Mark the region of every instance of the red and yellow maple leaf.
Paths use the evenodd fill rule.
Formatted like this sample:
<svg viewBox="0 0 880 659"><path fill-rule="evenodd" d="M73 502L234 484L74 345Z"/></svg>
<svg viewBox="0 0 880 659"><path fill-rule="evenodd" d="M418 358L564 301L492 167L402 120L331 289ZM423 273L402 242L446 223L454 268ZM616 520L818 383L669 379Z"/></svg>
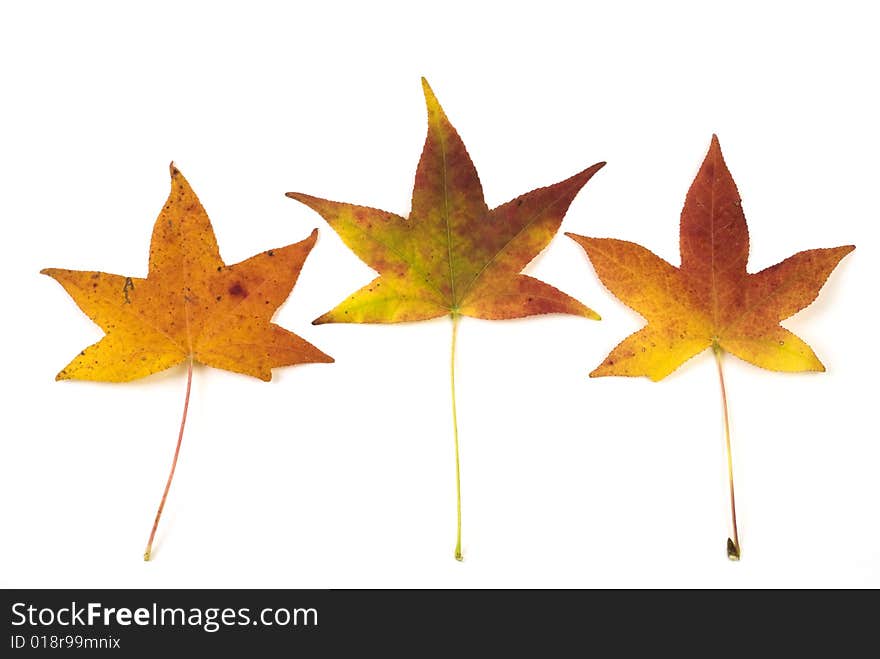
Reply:
<svg viewBox="0 0 880 659"><path fill-rule="evenodd" d="M451 316L453 321L453 364L456 326L460 315L486 319L507 319L547 313L567 313L598 320L598 315L578 301L542 281L519 272L550 243L575 195L605 163L598 163L561 182L526 193L494 209L487 208L478 174L458 133L449 120L426 81L422 80L428 115L428 133L416 173L409 218L373 208L331 201L299 193L287 194L318 212L356 255L379 273L378 277L314 322L391 323ZM459 536L455 554L460 560L460 495L459 491Z"/></svg>
<svg viewBox="0 0 880 659"><path fill-rule="evenodd" d="M122 382L144 377L186 361L189 365L184 413L177 447L179 452L192 378L192 362L245 374L268 381L273 367L311 362L333 362L332 358L301 338L270 321L276 309L288 297L317 236L317 230L301 242L263 252L240 263L227 266L221 258L210 220L184 176L171 164L171 192L153 227L147 278L121 276L97 271L80 271L50 268L41 271L59 282L79 306L106 334L100 341L82 350L55 378ZM170 476L156 519L157 525L171 481ZM144 558L149 559L152 534ZM175 451L171 475L178 459Z"/></svg>
<svg viewBox="0 0 880 659"><path fill-rule="evenodd" d="M617 345L590 376L646 376L658 382L692 357L711 346L718 360L719 377L722 351L727 351L762 368L779 371L824 371L824 366L805 342L778 324L813 302L825 281L841 259L854 249L853 245L803 251L755 274L747 273L749 237L739 193L722 156L718 139L714 135L707 155L688 192L681 215L680 232L681 267L675 267L638 244L620 240L569 235L583 247L603 284L619 299L646 318L648 324ZM740 555L734 515L734 537L735 559Z"/></svg>

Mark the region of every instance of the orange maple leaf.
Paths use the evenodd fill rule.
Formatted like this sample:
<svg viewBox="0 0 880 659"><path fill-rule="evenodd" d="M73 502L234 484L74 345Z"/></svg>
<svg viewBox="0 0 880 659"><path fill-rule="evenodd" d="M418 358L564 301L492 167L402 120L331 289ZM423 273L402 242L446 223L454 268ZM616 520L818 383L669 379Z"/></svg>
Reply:
<svg viewBox="0 0 880 659"><path fill-rule="evenodd" d="M322 199L299 193L286 194L317 211L356 255L379 273L378 277L314 322L383 323L424 320L449 315L453 321L453 413L454 417L454 354L457 323L460 315L488 319L507 319L547 313L567 313L597 320L599 316L581 303L553 287L519 272L552 241L574 196L605 163L596 164L559 183L534 190L493 209L487 208L478 174L459 135L447 117L424 77L422 81L428 114L428 132L415 177L411 211L408 218L377 209ZM459 537L455 554L460 560L460 492L459 488ZM458 447L456 427L456 459Z"/></svg>
<svg viewBox="0 0 880 659"><path fill-rule="evenodd" d="M749 248L748 231L736 185L724 161L717 137L713 135L709 151L687 194L681 216L680 233L681 267L675 267L638 244L620 240L569 235L584 248L600 280L615 296L647 319L648 324L622 341L590 375L597 376L646 376L655 381L663 379L687 360L711 346L715 352L724 400L725 426L728 419L720 357L724 350L765 369L780 371L824 371L824 366L805 342L778 323L810 304L840 260L855 248L851 245L803 251L753 275L746 271ZM739 548L734 513L734 554L729 557L738 558ZM732 498L732 467L729 462Z"/></svg>
<svg viewBox="0 0 880 659"><path fill-rule="evenodd" d="M296 335L269 321L277 308L289 295L317 236L317 230L301 242L264 252L229 267L222 260L209 218L183 175L171 164L171 192L153 227L147 279L96 272L49 268L41 271L59 281L81 309L107 333L99 342L83 350L58 374L56 378L121 382L140 378L190 360L270 381L272 367L309 362L333 362L331 358Z"/></svg>
<svg viewBox="0 0 880 659"><path fill-rule="evenodd" d="M188 361L188 376L183 418L171 472L156 519L157 525L176 465L191 386L193 361L270 381L273 367L311 362L333 362L332 358L296 335L270 322L275 310L289 296L305 260L316 240L317 230L301 242L263 252L240 263L227 266L221 258L209 218L189 184L176 167L171 164L171 192L153 227L147 278L129 277L94 271L80 271L50 268L40 271L59 282L79 306L107 335L82 351L55 377L59 380L70 379L122 382L137 379ZM149 560L152 533L145 558Z"/></svg>

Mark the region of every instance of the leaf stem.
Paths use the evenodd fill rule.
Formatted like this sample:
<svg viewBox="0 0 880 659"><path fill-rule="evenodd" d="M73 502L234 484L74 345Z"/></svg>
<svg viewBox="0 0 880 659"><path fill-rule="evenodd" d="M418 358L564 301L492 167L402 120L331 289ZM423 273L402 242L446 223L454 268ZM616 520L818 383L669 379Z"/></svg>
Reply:
<svg viewBox="0 0 880 659"><path fill-rule="evenodd" d="M457 537L454 556L457 561L463 561L461 543L461 485L460 472L459 441L456 404L455 377L455 360L459 314L456 312L452 312L452 333L450 366L451 398L455 453L456 486L457 506Z"/></svg>
<svg viewBox="0 0 880 659"><path fill-rule="evenodd" d="M152 547L154 539L170 488L175 471L181 446L184 429L186 421L191 389L193 368L193 360L191 354L188 361L187 385L184 404L178 439L170 471L160 503L157 511L155 519L144 554L144 561L148 561L151 559Z"/></svg>
<svg viewBox="0 0 880 659"><path fill-rule="evenodd" d="M731 447L728 409L726 391L722 368L722 348L715 342L713 346L719 379L723 411L729 486L731 518L733 533L733 538L727 538L727 556L732 561L739 561L741 556L741 549L738 536L735 501L733 467Z"/></svg>

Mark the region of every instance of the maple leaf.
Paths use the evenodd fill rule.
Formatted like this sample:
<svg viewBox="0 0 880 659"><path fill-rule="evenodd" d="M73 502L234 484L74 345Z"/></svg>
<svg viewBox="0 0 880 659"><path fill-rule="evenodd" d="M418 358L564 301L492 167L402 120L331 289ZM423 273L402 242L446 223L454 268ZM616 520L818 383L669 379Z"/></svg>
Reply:
<svg viewBox="0 0 880 659"><path fill-rule="evenodd" d="M810 304L840 260L855 248L851 245L802 251L777 264L752 275L746 271L749 248L748 230L738 191L723 158L717 137L713 135L709 151L687 194L681 215L680 232L681 267L675 267L638 244L620 240L567 234L584 248L600 280L615 296L646 318L649 324L620 342L590 376L646 376L655 381L663 379L687 360L711 346L716 355L724 405L732 500L733 496L726 403L720 357L724 350L763 368L778 371L824 371L824 366L806 343L778 323ZM734 540L728 544L730 558L739 557L734 510Z"/></svg>
<svg viewBox="0 0 880 659"><path fill-rule="evenodd" d="M266 251L232 266L223 264L209 218L183 175L171 164L171 192L155 224L152 237L147 278L129 277L99 272L50 268L40 271L58 281L81 308L107 335L81 352L57 376L58 380L71 379L119 382L137 379L189 360L270 381L272 367L309 362L329 362L333 359L296 335L270 322L271 316L292 290L304 261L316 241L317 229L302 242Z"/></svg>
<svg viewBox="0 0 880 659"><path fill-rule="evenodd" d="M356 255L380 275L313 323L388 323L423 320L449 315L453 320L453 384L455 332L460 315L488 319L507 319L547 313L566 313L599 320L597 313L552 286L520 272L551 241L575 195L605 163L596 164L559 183L534 190L493 209L487 208L478 174L463 143L424 77L422 83L428 112L428 132L415 177L411 211L408 218L377 209L338 202L292 192L286 195L317 211ZM459 540L455 556L460 559L460 508L459 504Z"/></svg>
<svg viewBox="0 0 880 659"><path fill-rule="evenodd" d="M620 343L590 376L646 376L656 381L665 377L691 357L714 345L758 366L777 371L824 371L824 367L807 344L778 323L811 303L838 262L855 247L851 245L802 251L756 274L746 272L749 247L748 231L736 185L723 159L718 139L714 135L707 155L688 193L681 216L680 233L681 267L676 268L640 245L620 240L569 235L585 249L601 281L619 299L646 318L649 324Z"/></svg>
<svg viewBox="0 0 880 659"><path fill-rule="evenodd" d="M422 79L428 114L428 133L415 178L410 216L406 218L382 210L322 199L299 193L286 194L317 211L355 254L381 275L329 312L313 322L383 323L422 320L448 315L462 315L488 319L505 319L545 313L568 313L598 320L598 315L579 302L540 280L518 273L553 239L574 196L605 163L599 163L557 184L528 192L492 210L487 207L478 175L462 141L442 109L426 80Z"/></svg>
<svg viewBox="0 0 880 659"><path fill-rule="evenodd" d="M184 176L171 164L171 192L155 223L150 248L148 277L137 278L99 272L50 268L40 271L58 281L86 314L107 333L100 341L82 350L55 378L59 380L71 379L119 382L134 380L188 361L189 366L184 413L177 450L180 446L192 378L193 362L269 380L274 367L311 362L333 362L332 358L298 336L270 322L275 310L290 294L304 262L316 241L317 230L301 242L264 252L229 267L222 261L209 218ZM175 452L172 474L178 457Z"/></svg>

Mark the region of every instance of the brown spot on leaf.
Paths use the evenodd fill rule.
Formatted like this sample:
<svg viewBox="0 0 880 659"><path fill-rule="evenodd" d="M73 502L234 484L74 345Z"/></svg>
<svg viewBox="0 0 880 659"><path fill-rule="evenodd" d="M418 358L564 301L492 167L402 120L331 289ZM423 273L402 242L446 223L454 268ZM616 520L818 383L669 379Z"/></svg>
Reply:
<svg viewBox="0 0 880 659"><path fill-rule="evenodd" d="M242 286L240 282L236 282L230 286L228 290L229 294L237 297L246 298L248 295L247 291Z"/></svg>
<svg viewBox="0 0 880 659"><path fill-rule="evenodd" d="M123 288L124 300L124 304L130 304L129 291L134 289L134 285L132 280L130 277L126 277L125 283Z"/></svg>

